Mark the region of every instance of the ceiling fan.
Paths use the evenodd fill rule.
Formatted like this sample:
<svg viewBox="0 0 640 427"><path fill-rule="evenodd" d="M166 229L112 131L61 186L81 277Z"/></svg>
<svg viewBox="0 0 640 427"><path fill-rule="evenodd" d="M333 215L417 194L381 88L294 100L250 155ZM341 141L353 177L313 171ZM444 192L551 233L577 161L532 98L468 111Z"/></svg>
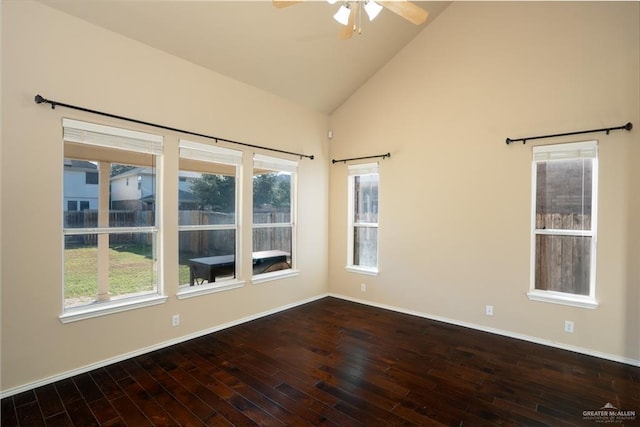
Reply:
<svg viewBox="0 0 640 427"><path fill-rule="evenodd" d="M368 16L371 22L383 8L385 8L414 24L419 25L425 22L428 16L428 12L420 7L406 0L393 0L389 1L373 0L344 0L333 18L343 25L338 33L339 38L344 40L352 37L355 32L362 33L361 24L361 20L363 9ZM305 0L272 0L274 6L278 8L287 7L299 3ZM339 0L326 0L331 4L335 4Z"/></svg>

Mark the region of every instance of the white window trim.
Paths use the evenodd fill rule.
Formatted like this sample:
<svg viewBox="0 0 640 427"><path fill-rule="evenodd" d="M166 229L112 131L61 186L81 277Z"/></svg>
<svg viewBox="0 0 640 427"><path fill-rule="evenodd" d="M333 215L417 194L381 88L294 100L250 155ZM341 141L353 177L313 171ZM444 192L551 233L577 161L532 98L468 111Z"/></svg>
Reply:
<svg viewBox="0 0 640 427"><path fill-rule="evenodd" d="M182 225L178 225L178 234L182 231L200 231L235 230L235 278L224 281L191 286L180 283L176 297L180 300L220 292L231 290L243 287L245 283L241 278L242 252L241 247L240 224L241 176L242 159L243 153L240 151L187 140L179 139L179 157L194 160L235 166L235 198L236 202L235 211L235 222L231 224Z"/></svg>
<svg viewBox="0 0 640 427"><path fill-rule="evenodd" d="M253 160L253 169L267 169L276 172L284 172L291 173L291 186L290 199L291 211L291 223L262 223L258 224L252 223L252 240L253 238L253 230L259 228L291 228L291 268L284 270L252 275L251 281L254 285L299 275L299 271L297 268L297 179L298 162L259 154L255 153ZM252 208L252 219L253 217L253 206Z"/></svg>
<svg viewBox="0 0 640 427"><path fill-rule="evenodd" d="M62 313L58 318L63 324L164 303L168 297L164 295L163 276L163 269L160 264L163 258L162 235L161 237L162 221L161 209L156 208L155 226L137 227L103 227L81 228L63 228L63 243L65 235L92 234L113 234L134 232L155 234L156 266L156 292L147 292L142 295L120 298L116 297L112 300L68 308L64 304L65 287L64 264L62 279ZM161 207L162 181L162 168L161 170L164 137L158 135L92 123L66 118L62 118L63 132L63 142L72 142L102 147L113 148L154 155L157 159L155 167L156 205Z"/></svg>
<svg viewBox="0 0 640 427"><path fill-rule="evenodd" d="M345 267L346 271L354 273L357 273L372 276L378 276L380 271L376 268L370 268L358 266L348 265L346 266Z"/></svg>
<svg viewBox="0 0 640 427"><path fill-rule="evenodd" d="M300 271L292 268L283 270L266 273L255 275L252 277L251 281L253 285L257 285L263 283L278 280L285 278L298 276L300 273Z"/></svg>
<svg viewBox="0 0 640 427"><path fill-rule="evenodd" d="M598 172L598 144L596 140L590 141L538 146L532 147L531 231L530 287L527 296L530 300L591 309L597 308L599 304L596 298L596 260L597 238ZM591 230L560 230L550 229L540 230L536 229L536 218L537 162L573 159L587 158L593 159L592 182L592 197ZM580 236L591 237L590 276L589 274L590 288L590 295L581 295L547 290L535 289L536 245L535 247L536 235Z"/></svg>
<svg viewBox="0 0 640 427"><path fill-rule="evenodd" d="M165 303L168 298L166 295L152 294L144 296L127 298L119 300L112 301L71 308L67 309L59 318L60 322L64 324L88 319L117 313L130 310L157 305Z"/></svg>
<svg viewBox="0 0 640 427"><path fill-rule="evenodd" d="M528 291L527 296L530 300L558 304L590 309L594 309L598 307L598 302L589 296L584 296L565 293L547 290L541 290L535 289Z"/></svg>
<svg viewBox="0 0 640 427"><path fill-rule="evenodd" d="M236 289L244 287L245 281L232 279L234 280L228 280L200 285L188 286L190 285L181 285L182 289L180 289L176 295L179 300L215 293Z"/></svg>
<svg viewBox="0 0 640 427"><path fill-rule="evenodd" d="M353 177L356 176L375 174L379 175L379 165L376 161L375 163L369 163L357 164L348 166L348 220L347 243L347 261L345 269L350 272L374 276L379 275L379 255L380 249L377 243L376 262L376 266L372 267L362 266L353 264L354 252L354 231L356 227L369 227L378 229L378 243L379 241L379 215L377 223L360 222L356 223L354 220L354 182ZM378 180L378 186L380 186L379 178ZM378 207L378 216L379 214L379 205Z"/></svg>

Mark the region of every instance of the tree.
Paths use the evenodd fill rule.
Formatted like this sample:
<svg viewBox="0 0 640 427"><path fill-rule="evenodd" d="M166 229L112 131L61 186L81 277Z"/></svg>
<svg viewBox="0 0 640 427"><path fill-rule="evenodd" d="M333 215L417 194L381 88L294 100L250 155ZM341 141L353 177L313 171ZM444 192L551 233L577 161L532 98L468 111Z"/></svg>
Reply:
<svg viewBox="0 0 640 427"><path fill-rule="evenodd" d="M253 201L254 209L259 209L264 207L285 208L290 206L290 200L291 176L287 174L269 173L254 175L253 184Z"/></svg>
<svg viewBox="0 0 640 427"><path fill-rule="evenodd" d="M232 176L208 174L203 174L200 178L194 179L191 185L191 190L199 204L199 209L208 209L219 212L234 212L235 208L235 178Z"/></svg>

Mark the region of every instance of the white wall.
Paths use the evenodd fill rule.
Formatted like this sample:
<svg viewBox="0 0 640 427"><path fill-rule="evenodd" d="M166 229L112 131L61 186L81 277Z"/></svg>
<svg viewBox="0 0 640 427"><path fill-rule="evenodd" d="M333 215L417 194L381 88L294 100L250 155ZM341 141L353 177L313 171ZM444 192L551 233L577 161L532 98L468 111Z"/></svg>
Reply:
<svg viewBox="0 0 640 427"><path fill-rule="evenodd" d="M391 153L391 158L380 161L379 277L372 277L346 272L346 167L338 163L331 168L330 251L329 291L348 297L516 335L637 363L640 359L639 293L640 187L640 89L639 2L455 2L331 116L331 158L342 158ZM596 292L600 307L594 310L531 301L526 297L530 280L531 145L599 139L600 167L599 231ZM623 125L633 121L634 130L559 138L507 146L504 139ZM564 319L576 322L573 335L563 331ZM486 304L494 305L494 317L484 315ZM366 294L360 291L361 282L369 285Z"/></svg>
<svg viewBox="0 0 640 427"><path fill-rule="evenodd" d="M2 331L1 384L5 393L94 364L171 341L231 322L323 294L326 290L328 233L328 148L326 144L327 117L94 26L34 1L2 2L2 155L1 182L2 226ZM62 117L66 117L164 135L163 175L176 177L178 173L178 135L59 107L53 110L47 105L36 105L33 100L36 93L58 101L212 135L316 156L315 160L302 159L299 166L298 257L299 276L256 285L249 282L242 288L179 301L175 296L178 288L177 179L166 180L163 189L163 270L167 303L157 306L66 324L59 322L62 304L62 196L63 168ZM242 239L245 260L251 260L251 193L244 193L241 217L247 227ZM245 178L250 184L252 151L245 151ZM171 327L171 314L181 314L180 327ZM251 263L245 262L244 277L251 277Z"/></svg>

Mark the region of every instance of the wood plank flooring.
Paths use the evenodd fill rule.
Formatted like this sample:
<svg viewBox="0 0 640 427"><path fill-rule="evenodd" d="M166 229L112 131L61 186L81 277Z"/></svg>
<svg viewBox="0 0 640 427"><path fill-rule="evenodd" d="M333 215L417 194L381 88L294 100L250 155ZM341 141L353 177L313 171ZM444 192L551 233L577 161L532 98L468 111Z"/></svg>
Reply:
<svg viewBox="0 0 640 427"><path fill-rule="evenodd" d="M622 410L634 410L640 416L640 368L331 298L326 298L280 313L3 399L1 419L2 426L233 426L305 426L312 425L343 426L434 425L459 426L510 425L545 426L599 425L583 418L583 411L601 409L607 402ZM638 425L639 418L625 425Z"/></svg>

